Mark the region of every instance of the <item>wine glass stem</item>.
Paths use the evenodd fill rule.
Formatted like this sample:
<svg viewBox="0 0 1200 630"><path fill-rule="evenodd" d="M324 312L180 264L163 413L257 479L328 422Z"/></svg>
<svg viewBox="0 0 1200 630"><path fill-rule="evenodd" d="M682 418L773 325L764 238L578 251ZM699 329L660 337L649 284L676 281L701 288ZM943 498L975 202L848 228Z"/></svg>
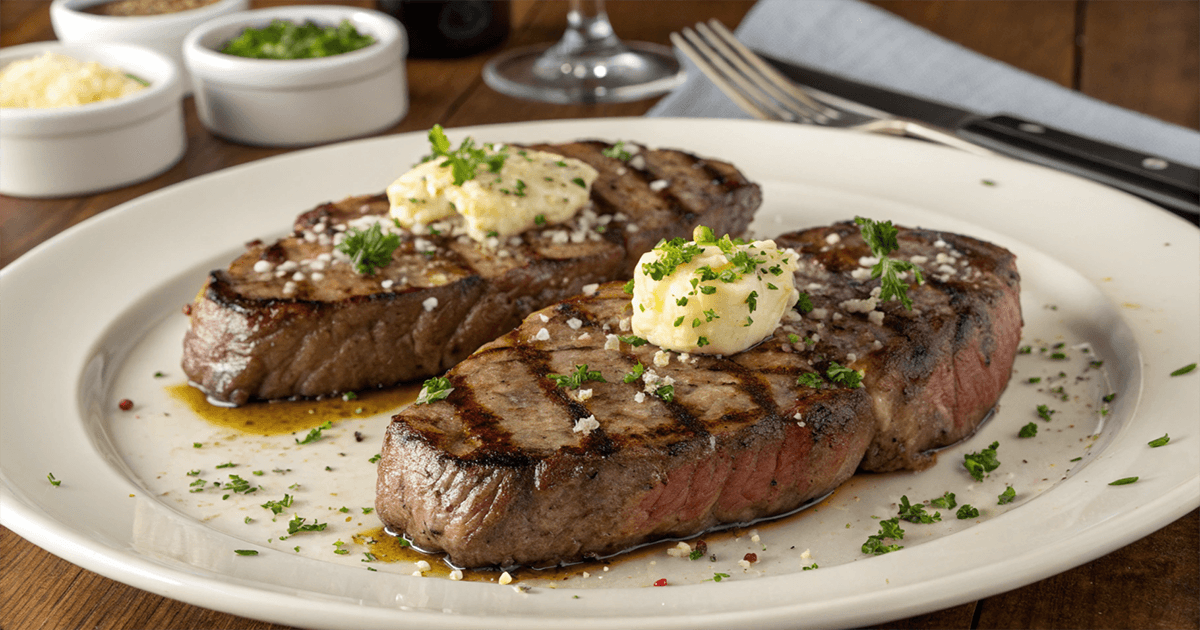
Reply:
<svg viewBox="0 0 1200 630"><path fill-rule="evenodd" d="M604 8L603 0L570 0L570 6L567 18L567 28L563 36L554 48L553 54L564 56L607 56L625 51L626 48L614 32Z"/></svg>

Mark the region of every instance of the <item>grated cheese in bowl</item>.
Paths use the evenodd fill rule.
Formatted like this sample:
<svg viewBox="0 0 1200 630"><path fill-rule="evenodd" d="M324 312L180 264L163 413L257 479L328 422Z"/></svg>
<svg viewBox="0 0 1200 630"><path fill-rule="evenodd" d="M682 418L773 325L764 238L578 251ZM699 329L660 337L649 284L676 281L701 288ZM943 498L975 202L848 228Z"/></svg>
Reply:
<svg viewBox="0 0 1200 630"><path fill-rule="evenodd" d="M68 107L123 97L145 88L146 84L117 69L104 66L94 61L84 62L64 55L53 53L45 53L37 57L13 62L0 70L0 107L11 108L45 108Z"/></svg>

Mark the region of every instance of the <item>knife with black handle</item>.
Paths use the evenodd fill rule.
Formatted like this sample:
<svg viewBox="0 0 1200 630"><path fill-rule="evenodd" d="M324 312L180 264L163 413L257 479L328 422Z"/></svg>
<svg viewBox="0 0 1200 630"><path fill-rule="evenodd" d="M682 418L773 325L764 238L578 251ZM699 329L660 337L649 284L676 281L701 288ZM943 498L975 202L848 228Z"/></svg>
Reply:
<svg viewBox="0 0 1200 630"><path fill-rule="evenodd" d="M867 112L915 120L948 130L958 137L1001 154L1075 174L1144 198L1200 226L1200 170L1174 161L1086 138L1007 115L984 116L949 105L840 77L762 55L765 60L795 82L859 105Z"/></svg>

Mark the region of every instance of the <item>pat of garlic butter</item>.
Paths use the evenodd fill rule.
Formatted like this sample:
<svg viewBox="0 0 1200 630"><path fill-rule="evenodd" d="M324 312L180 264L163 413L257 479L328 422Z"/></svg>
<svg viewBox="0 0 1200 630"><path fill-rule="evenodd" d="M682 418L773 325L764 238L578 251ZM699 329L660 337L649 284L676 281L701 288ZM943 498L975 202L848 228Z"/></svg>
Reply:
<svg viewBox="0 0 1200 630"><path fill-rule="evenodd" d="M631 326L633 333L662 348L679 352L730 355L752 347L773 333L785 313L797 303L799 294L793 282L798 258L793 250L779 248L770 240L738 244L725 237L719 247L708 228L697 228L694 237L701 241L664 243L640 257L634 279ZM664 260L675 266L664 274Z"/></svg>
<svg viewBox="0 0 1200 630"><path fill-rule="evenodd" d="M491 237L511 236L539 226L561 223L570 219L589 199L591 186L599 174L596 170L582 161L546 152L510 148L501 150L508 154L499 172L491 172L485 164L479 166L475 177L454 186L453 168L441 165L447 160L436 158L421 164L399 178L387 188L391 214L402 226L412 229L461 215L468 235L479 242Z"/></svg>

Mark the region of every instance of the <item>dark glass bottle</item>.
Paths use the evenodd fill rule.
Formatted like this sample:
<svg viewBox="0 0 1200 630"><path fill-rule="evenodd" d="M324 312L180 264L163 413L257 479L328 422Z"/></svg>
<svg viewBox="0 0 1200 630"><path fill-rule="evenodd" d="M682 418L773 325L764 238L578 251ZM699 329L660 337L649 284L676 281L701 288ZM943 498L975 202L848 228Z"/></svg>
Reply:
<svg viewBox="0 0 1200 630"><path fill-rule="evenodd" d="M409 45L408 56L418 58L452 58L468 56L499 45L508 36L510 25L510 8L507 0L376 0L377 9L396 17L406 28Z"/></svg>

